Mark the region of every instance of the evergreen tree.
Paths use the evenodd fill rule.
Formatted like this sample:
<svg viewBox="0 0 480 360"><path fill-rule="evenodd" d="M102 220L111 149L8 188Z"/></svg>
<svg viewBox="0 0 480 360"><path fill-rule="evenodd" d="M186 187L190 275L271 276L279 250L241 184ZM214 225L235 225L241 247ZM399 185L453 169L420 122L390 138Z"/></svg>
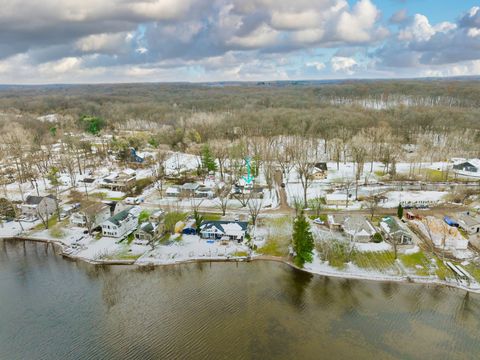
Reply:
<svg viewBox="0 0 480 360"><path fill-rule="evenodd" d="M210 148L208 144L206 144L202 147L201 156L202 166L205 170L210 171L216 171L217 167L214 156L212 154Z"/></svg>
<svg viewBox="0 0 480 360"><path fill-rule="evenodd" d="M303 267L304 263L313 261L313 257L314 241L313 236L310 230L310 226L304 215L302 210L297 216L294 221L293 236L293 247L296 254L294 259L294 263L299 267Z"/></svg>
<svg viewBox="0 0 480 360"><path fill-rule="evenodd" d="M200 228L202 223L204 219L204 217L199 213L197 209L194 209L193 215L195 223L195 229L197 234L199 234L201 229Z"/></svg>
<svg viewBox="0 0 480 360"><path fill-rule="evenodd" d="M403 217L403 208L401 204L399 204L397 210L397 215L399 219L402 219Z"/></svg>

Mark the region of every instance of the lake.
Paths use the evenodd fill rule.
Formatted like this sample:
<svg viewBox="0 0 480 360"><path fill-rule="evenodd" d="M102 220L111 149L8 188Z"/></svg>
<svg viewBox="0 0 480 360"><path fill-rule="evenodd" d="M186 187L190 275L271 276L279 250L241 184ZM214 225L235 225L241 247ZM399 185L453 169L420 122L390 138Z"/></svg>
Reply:
<svg viewBox="0 0 480 360"><path fill-rule="evenodd" d="M480 296L451 288L413 284L386 283L329 278L303 273L281 263L261 261L246 263L198 263L144 269L122 266L95 266L79 262L73 262L56 255L50 244L0 240L0 359L295 359L475 359L480 355Z"/></svg>

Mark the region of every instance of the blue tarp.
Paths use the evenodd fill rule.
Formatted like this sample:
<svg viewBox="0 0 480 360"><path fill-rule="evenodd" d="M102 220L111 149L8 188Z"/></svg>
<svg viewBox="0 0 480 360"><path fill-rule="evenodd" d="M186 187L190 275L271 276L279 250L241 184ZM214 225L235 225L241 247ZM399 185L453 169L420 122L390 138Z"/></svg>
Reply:
<svg viewBox="0 0 480 360"><path fill-rule="evenodd" d="M192 228L184 228L182 232L183 234L188 235L194 235L196 234L196 230Z"/></svg>
<svg viewBox="0 0 480 360"><path fill-rule="evenodd" d="M458 227L459 227L459 226L458 222L451 218L447 216L444 216L444 220L449 226Z"/></svg>

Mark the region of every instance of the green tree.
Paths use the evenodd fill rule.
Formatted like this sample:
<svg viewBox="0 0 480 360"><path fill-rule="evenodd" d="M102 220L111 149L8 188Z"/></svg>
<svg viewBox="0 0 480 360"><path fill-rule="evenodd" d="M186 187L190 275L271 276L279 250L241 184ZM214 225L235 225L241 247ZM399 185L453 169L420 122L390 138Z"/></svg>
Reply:
<svg viewBox="0 0 480 360"><path fill-rule="evenodd" d="M204 216L200 214L198 210L196 209L194 209L193 215L195 223L195 229L197 234L199 234L201 229L200 228L203 221L204 220Z"/></svg>
<svg viewBox="0 0 480 360"><path fill-rule="evenodd" d="M314 242L313 236L310 230L310 226L307 220L304 215L302 210L297 216L294 221L293 236L292 240L295 253L294 263L299 267L303 268L304 264L313 260L313 256Z"/></svg>
<svg viewBox="0 0 480 360"><path fill-rule="evenodd" d="M215 161L215 159L208 144L205 144L202 148L201 152L201 156L202 166L205 170L210 171L216 171L217 169L217 165Z"/></svg>
<svg viewBox="0 0 480 360"><path fill-rule="evenodd" d="M139 225L145 222L149 219L150 215L150 213L148 211L144 210L142 210L139 215L138 219L138 223Z"/></svg>
<svg viewBox="0 0 480 360"><path fill-rule="evenodd" d="M399 219L402 219L403 217L403 208L401 204L399 204L397 210L397 215Z"/></svg>
<svg viewBox="0 0 480 360"><path fill-rule="evenodd" d="M83 127L85 131L94 135L98 135L104 126L105 125L105 121L101 118L100 117L90 116L85 115L81 117L81 122Z"/></svg>

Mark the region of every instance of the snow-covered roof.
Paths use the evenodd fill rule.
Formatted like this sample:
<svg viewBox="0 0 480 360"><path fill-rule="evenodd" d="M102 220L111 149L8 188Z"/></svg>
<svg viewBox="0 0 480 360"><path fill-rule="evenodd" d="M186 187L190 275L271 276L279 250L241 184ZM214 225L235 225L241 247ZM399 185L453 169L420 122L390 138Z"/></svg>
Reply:
<svg viewBox="0 0 480 360"><path fill-rule="evenodd" d="M219 232L224 234L233 235L231 236L243 235L246 231L248 226L248 222L238 221L204 221L199 228L203 231L212 230L215 232Z"/></svg>
<svg viewBox="0 0 480 360"><path fill-rule="evenodd" d="M326 197L326 201L346 201L347 197L347 194L345 193L332 193L330 194L326 194L325 199Z"/></svg>
<svg viewBox="0 0 480 360"><path fill-rule="evenodd" d="M175 194L180 193L180 189L177 187L169 187L166 189L166 193L170 193Z"/></svg>

